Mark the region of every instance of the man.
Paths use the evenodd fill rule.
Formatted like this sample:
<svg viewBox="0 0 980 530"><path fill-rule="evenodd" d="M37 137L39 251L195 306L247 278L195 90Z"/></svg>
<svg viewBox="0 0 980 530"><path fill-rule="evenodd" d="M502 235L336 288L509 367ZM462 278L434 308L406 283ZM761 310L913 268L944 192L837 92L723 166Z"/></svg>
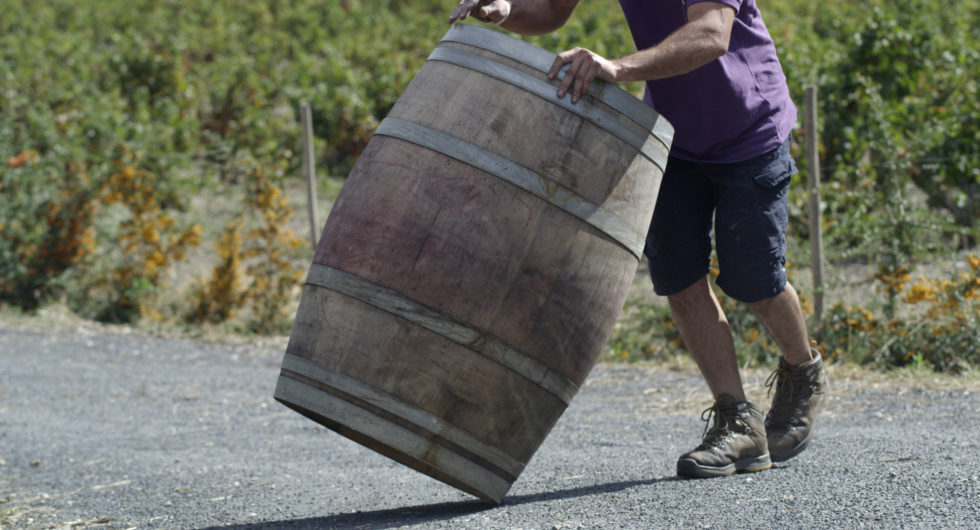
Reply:
<svg viewBox="0 0 980 530"><path fill-rule="evenodd" d="M646 80L645 100L674 125L675 134L645 250L655 291L668 299L674 321L716 400L707 420L712 423L699 446L678 459L677 474L687 477L707 477L762 470L798 454L809 444L815 414L827 385L819 352L811 349L798 295L785 277L785 234L788 214L787 189L796 167L788 151L788 138L797 117L772 40L753 0L619 0L639 52L611 60L580 47L559 54L548 76L555 79L564 65L570 65L556 93L577 103L595 77L611 83ZM720 271L716 283L730 296L749 305L780 347L783 355L768 385L776 384L772 405L766 417L743 393L730 326L708 281L712 223ZM450 23L470 16L524 35L543 34L563 26L579 0L462 0L450 17Z"/></svg>

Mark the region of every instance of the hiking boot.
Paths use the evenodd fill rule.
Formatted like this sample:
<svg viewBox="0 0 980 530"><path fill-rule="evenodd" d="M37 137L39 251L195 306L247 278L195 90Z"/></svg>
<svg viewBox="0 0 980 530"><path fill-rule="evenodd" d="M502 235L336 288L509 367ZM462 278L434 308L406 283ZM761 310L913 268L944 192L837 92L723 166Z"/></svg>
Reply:
<svg viewBox="0 0 980 530"><path fill-rule="evenodd" d="M760 471L771 467L762 413L755 405L747 401L739 402L727 394L721 394L713 406L702 413L702 419L708 422L713 421L709 429L707 425L702 443L695 449L681 456L677 464L677 475L684 477L707 477L726 476L736 472L749 472Z"/></svg>
<svg viewBox="0 0 980 530"><path fill-rule="evenodd" d="M820 404L828 386L822 359L818 351L813 350L814 359L798 366L791 366L781 355L778 367L770 376L766 383L771 392L775 384L775 392L770 410L764 420L772 461L782 462L795 456L805 449L811 440L813 423Z"/></svg>

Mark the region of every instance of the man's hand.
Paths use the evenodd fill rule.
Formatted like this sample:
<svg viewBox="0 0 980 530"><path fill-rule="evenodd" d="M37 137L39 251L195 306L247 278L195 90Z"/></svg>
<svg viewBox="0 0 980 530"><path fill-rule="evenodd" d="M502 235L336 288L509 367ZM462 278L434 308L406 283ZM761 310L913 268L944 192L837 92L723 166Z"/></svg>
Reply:
<svg viewBox="0 0 980 530"><path fill-rule="evenodd" d="M562 67L566 64L570 65L560 84L557 96L562 99L571 87L571 102L576 103L587 90L593 79L598 78L608 82L616 82L619 69L615 62L609 60L589 50L582 48L576 48L558 54L548 74L549 79L555 79Z"/></svg>
<svg viewBox="0 0 980 530"><path fill-rule="evenodd" d="M471 15L481 22L500 25L510 14L512 6L509 0L461 0L450 17L449 21L450 25L458 20L462 20Z"/></svg>

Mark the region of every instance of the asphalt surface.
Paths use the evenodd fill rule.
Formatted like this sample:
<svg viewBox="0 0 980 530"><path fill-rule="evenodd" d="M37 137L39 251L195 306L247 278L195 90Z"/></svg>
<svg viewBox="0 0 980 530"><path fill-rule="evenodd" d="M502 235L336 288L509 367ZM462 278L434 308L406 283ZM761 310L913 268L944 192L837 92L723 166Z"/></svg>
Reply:
<svg viewBox="0 0 980 530"><path fill-rule="evenodd" d="M980 396L975 380L932 385L910 380L868 380L831 372L833 387L812 446L796 458L764 472L713 479L684 480L674 477L676 457L696 444L704 427L697 414L710 403L699 375L649 366L600 364L500 506L490 505L369 451L274 402L272 395L285 340L235 344L166 339L110 328L0 323L0 528L529 528L558 529L581 528L976 528L980 517ZM751 396L764 402L763 372L745 374Z"/></svg>

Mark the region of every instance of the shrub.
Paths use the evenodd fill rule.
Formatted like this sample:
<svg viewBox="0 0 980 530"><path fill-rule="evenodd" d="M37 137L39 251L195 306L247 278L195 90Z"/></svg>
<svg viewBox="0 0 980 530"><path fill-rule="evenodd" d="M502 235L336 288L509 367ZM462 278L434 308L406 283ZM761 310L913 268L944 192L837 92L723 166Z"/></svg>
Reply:
<svg viewBox="0 0 980 530"><path fill-rule="evenodd" d="M371 135L446 30L450 7L445 1L285 0L281 2L98 0L82 11L73 0L13 3L0 21L0 302L28 309L58 297L82 314L119 322L157 314L155 295L167 282L171 269L198 240L195 229L181 220L190 196L250 196L215 245L215 267L180 314L209 323L236 317L254 320L253 330L283 330L298 289L292 246L297 245L284 226L292 212L278 194L299 169L299 132L295 111L301 102L312 103L318 167L330 175L346 175ZM868 263L880 291L862 303L878 324L875 333L846 324L867 316L857 307L838 306L824 315L849 342L840 358L864 359L860 351L882 351L873 362L901 364L907 355L936 367L954 367L954 361L935 360L921 347L934 326L909 322L909 312L927 314L923 280L911 280L919 264L944 258L946 248L975 246L980 208L980 130L978 0L865 2L830 1L811 3L795 0L763 6L796 102L801 102L805 83L819 86L826 253L832 263ZM611 57L631 52L634 44L615 0L582 1L568 24L556 33L526 39L553 52L581 45ZM677 333L662 307L646 308L632 297L611 345L619 358L656 358L677 353ZM774 351L752 315L726 300L742 363L766 362ZM965 337L959 311L971 307L965 294L953 295L935 285L931 296L943 301L946 337ZM791 192L791 229L796 238L807 238L805 193ZM900 341L885 336L887 325L906 333ZM625 87L635 93L643 89L640 83ZM793 151L803 163L798 141Z"/></svg>
<svg viewBox="0 0 980 530"><path fill-rule="evenodd" d="M177 228L174 218L165 211L157 200L158 194L156 186L160 179L148 171L137 167L139 161L124 154L115 164L117 169L109 175L102 188L105 205L121 205L125 211L117 231L102 241L105 252L111 256L111 264L100 263L87 287L88 293L83 304L76 307L83 312L92 312L95 319L103 322L130 323L142 316L159 319L160 315L151 303L159 290L164 284L164 271L174 263L185 259L187 250L199 245L201 240L201 226L195 223L183 228Z"/></svg>
<svg viewBox="0 0 980 530"><path fill-rule="evenodd" d="M254 167L241 202L245 214L227 224L217 243L218 262L214 267L208 279L198 282L194 289L192 311L185 318L192 323L207 323L217 324L230 321L244 309L248 309L246 328L249 332L268 334L284 332L289 328L302 283L302 270L296 264L298 250L304 246L304 241L285 226L293 215L292 208L281 190L261 167Z"/></svg>
<svg viewBox="0 0 980 530"><path fill-rule="evenodd" d="M870 310L862 307L837 304L831 309L825 330L825 337L820 347L831 360L847 360L879 366L903 366L912 364L929 367L938 371L960 372L980 364L980 258L971 253L967 259L967 269L941 279L929 279L922 275L914 282L906 273L898 277L880 277L885 288L898 293L909 314L894 318L877 316Z"/></svg>
<svg viewBox="0 0 980 530"><path fill-rule="evenodd" d="M210 277L196 285L193 296L193 311L185 318L190 322L196 324L207 323L216 324L227 321L234 317L244 303L243 272L241 264L242 250L242 231L243 219L239 218L226 224L225 229L219 237L216 250L219 260L218 264L213 267Z"/></svg>
<svg viewBox="0 0 980 530"><path fill-rule="evenodd" d="M26 150L7 160L6 168L0 171L0 191L4 195L0 205L0 301L12 304L26 310L36 309L42 302L55 296L60 291L58 281L61 275L78 264L93 252L95 244L93 222L98 206L98 191L90 183L86 172L71 162L63 168L55 167L51 160L40 158L39 152Z"/></svg>
<svg viewBox="0 0 980 530"><path fill-rule="evenodd" d="M290 254L303 246L304 241L285 227L293 212L281 189L272 182L261 169L257 168L253 174L253 179L245 200L248 210L258 217L256 227L247 232L243 258L249 262L246 266L246 272L252 281L243 295L252 308L251 330L260 333L280 332L288 330L302 284L302 271L294 264Z"/></svg>

